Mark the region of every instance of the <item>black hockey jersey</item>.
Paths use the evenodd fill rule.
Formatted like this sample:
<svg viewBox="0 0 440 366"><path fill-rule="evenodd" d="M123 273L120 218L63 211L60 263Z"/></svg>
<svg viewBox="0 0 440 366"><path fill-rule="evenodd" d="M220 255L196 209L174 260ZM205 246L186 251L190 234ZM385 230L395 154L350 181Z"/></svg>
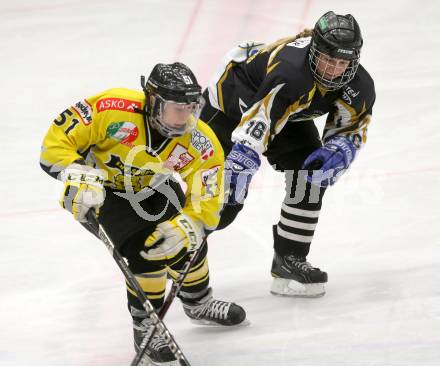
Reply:
<svg viewBox="0 0 440 366"><path fill-rule="evenodd" d="M367 127L370 122L375 96L374 82L366 70L360 64L355 78L339 90L330 92L320 87L314 79L309 66L308 55L311 37L285 39L266 46L253 43L239 46L230 51L208 87L209 99L212 106L224 112L231 123L225 127L231 135L232 141L245 143L261 154L266 151L275 135L279 134L287 123L310 120L328 113L323 136L323 141L334 135L343 135L349 137L358 149L366 142Z"/></svg>

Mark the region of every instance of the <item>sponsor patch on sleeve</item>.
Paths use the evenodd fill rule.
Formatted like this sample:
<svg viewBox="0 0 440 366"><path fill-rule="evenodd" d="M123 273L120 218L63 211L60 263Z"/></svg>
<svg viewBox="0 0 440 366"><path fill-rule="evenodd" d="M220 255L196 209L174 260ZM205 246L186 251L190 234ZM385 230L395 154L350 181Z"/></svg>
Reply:
<svg viewBox="0 0 440 366"><path fill-rule="evenodd" d="M82 100L78 102L72 107L77 114L85 125L89 125L92 121L92 107L89 102L85 99Z"/></svg>
<svg viewBox="0 0 440 366"><path fill-rule="evenodd" d="M206 193L212 197L218 195L218 184L217 175L221 166L217 165L201 172L202 185L205 186Z"/></svg>

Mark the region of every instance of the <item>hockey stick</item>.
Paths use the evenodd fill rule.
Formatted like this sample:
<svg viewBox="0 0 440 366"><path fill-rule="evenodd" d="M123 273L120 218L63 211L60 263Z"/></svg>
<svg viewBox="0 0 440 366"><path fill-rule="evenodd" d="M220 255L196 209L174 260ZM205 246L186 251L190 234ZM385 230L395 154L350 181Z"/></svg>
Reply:
<svg viewBox="0 0 440 366"><path fill-rule="evenodd" d="M181 366L191 366L173 337L157 314L153 306L146 296L139 284L134 275L108 235L103 227L99 223L93 210L89 210L87 214L87 220L95 229L99 237L105 245L114 259L116 263L122 271L127 282L134 291L135 291L138 298L142 304L148 316L152 319L154 327L153 333L157 330L167 343L174 356L175 356ZM149 355L149 351L148 349L144 351Z"/></svg>
<svg viewBox="0 0 440 366"><path fill-rule="evenodd" d="M178 278L174 281L169 293L158 313L159 317L163 319L167 312L171 304L183 285L183 283L191 268L197 260L199 255L203 248L206 243L206 238L204 238L200 246L195 250L191 252L189 258L185 263L180 273Z"/></svg>
<svg viewBox="0 0 440 366"><path fill-rule="evenodd" d="M159 317L162 321L172 303L183 285L183 283L191 268L196 261L206 242L206 238L204 238L200 246L195 250L191 252L188 259L185 263L177 279L174 281L169 293L158 313ZM144 356L147 351L148 345L150 341L153 337L155 333L155 329L149 336L148 339L144 339L141 344L139 351L133 360L130 366L139 366L141 363Z"/></svg>

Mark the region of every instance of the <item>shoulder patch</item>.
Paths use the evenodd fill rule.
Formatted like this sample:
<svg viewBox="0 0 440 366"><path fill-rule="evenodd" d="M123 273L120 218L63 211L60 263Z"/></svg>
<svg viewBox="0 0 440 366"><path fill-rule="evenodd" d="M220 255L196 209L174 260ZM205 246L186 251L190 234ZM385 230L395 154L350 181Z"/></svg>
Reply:
<svg viewBox="0 0 440 366"><path fill-rule="evenodd" d="M220 168L219 164L208 169L203 170L201 173L202 184L205 186L209 185L210 182L211 184L214 178L215 180L215 178Z"/></svg>
<svg viewBox="0 0 440 366"><path fill-rule="evenodd" d="M191 144L195 149L201 153L201 159L205 161L206 160L213 156L214 152L214 149L210 139L199 131L200 130L194 129L191 133Z"/></svg>
<svg viewBox="0 0 440 366"><path fill-rule="evenodd" d="M96 102L98 113L107 110L115 110L124 111L128 112L135 113L135 109L141 109L143 103L136 101L120 98L104 98L99 100Z"/></svg>
<svg viewBox="0 0 440 366"><path fill-rule="evenodd" d="M205 187L206 191L207 194L211 197L217 196L219 192L218 190L217 173L218 173L220 169L220 168L219 164L208 169L202 171L201 174L202 185Z"/></svg>
<svg viewBox="0 0 440 366"><path fill-rule="evenodd" d="M298 48L304 48L309 45L311 41L311 37L302 37L304 38L299 38L290 43L287 44L287 46L290 46Z"/></svg>
<svg viewBox="0 0 440 366"><path fill-rule="evenodd" d="M74 104L76 105L72 106L73 109L77 114L85 125L89 125L92 121L92 107L89 102L85 99L84 99Z"/></svg>

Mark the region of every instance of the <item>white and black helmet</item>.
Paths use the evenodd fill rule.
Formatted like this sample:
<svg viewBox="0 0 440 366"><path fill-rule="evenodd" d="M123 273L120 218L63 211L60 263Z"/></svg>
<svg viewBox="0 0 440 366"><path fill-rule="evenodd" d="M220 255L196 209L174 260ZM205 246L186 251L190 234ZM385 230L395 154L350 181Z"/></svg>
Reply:
<svg viewBox="0 0 440 366"><path fill-rule="evenodd" d="M318 20L314 28L309 55L309 61L311 70L316 81L329 90L336 90L341 88L346 84L353 79L359 66L360 54L363 42L359 25L353 16L349 14L345 15L338 15L331 11L329 11ZM333 79L327 79L317 71L319 57L323 54L333 58L341 59L350 61L349 65L343 74Z"/></svg>
<svg viewBox="0 0 440 366"><path fill-rule="evenodd" d="M145 112L149 123L155 129L163 136L168 138L177 137L189 132L193 129L196 123L203 105L203 100L201 91L201 87L198 83L192 71L187 66L182 63L177 62L170 64L164 64L160 63L155 66L146 82L144 76L141 77L141 84L146 96ZM165 119L166 105L171 105L191 106L191 112L190 117L185 123L178 127L166 123Z"/></svg>

